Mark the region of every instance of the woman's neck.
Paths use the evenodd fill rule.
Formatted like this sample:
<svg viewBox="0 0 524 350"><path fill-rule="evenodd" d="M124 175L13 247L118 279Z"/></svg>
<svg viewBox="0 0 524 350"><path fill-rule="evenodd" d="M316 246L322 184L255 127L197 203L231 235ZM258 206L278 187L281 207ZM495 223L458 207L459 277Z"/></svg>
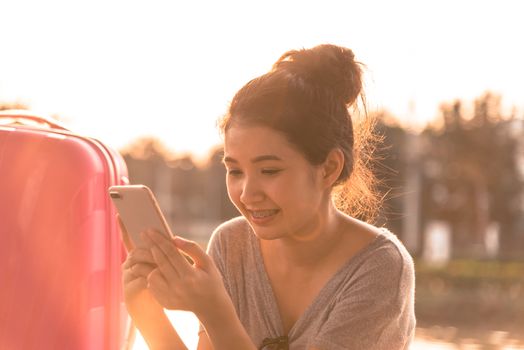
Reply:
<svg viewBox="0 0 524 350"><path fill-rule="evenodd" d="M327 207L314 218L304 226L303 230L294 234L279 239L271 240L261 240L261 248L266 261L278 262L278 265L284 270L291 270L295 271L303 269L310 271L315 267L321 265L321 262L330 257L340 244L344 238L345 227L349 221L347 216L336 209L334 205L330 203Z"/></svg>

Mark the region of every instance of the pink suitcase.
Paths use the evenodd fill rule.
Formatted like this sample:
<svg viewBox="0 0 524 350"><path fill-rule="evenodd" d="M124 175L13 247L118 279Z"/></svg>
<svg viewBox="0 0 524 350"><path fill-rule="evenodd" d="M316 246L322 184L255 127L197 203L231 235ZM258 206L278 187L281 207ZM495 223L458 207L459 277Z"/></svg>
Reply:
<svg viewBox="0 0 524 350"><path fill-rule="evenodd" d="M22 111L0 111L0 349L125 349L130 323L123 302L120 271L125 254L114 217L115 213L106 189L111 185L128 183L126 166L121 156L94 139L77 135L67 130L56 122Z"/></svg>

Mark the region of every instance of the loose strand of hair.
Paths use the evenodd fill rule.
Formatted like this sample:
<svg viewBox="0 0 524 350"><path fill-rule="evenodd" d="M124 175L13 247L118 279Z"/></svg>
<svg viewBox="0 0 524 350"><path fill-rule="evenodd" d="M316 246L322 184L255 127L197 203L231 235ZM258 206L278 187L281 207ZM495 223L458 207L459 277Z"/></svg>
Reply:
<svg viewBox="0 0 524 350"><path fill-rule="evenodd" d="M377 218L383 203L384 198L379 191L380 183L376 175L373 170L376 160L376 152L383 140L383 136L376 132L377 118L368 114L367 109L366 102L364 94L360 94L361 107L354 106L353 120L354 144L353 154L354 160L353 170L351 175L348 180L335 188L333 192L335 203L340 210L350 215L368 222L374 223Z"/></svg>

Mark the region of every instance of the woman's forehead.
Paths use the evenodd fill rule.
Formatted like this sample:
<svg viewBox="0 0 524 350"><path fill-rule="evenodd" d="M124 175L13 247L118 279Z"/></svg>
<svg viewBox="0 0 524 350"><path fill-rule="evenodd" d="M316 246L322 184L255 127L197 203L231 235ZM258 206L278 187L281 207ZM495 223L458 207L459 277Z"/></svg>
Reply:
<svg viewBox="0 0 524 350"><path fill-rule="evenodd" d="M233 126L226 131L224 137L224 152L226 156L235 157L236 154L239 157L243 155L247 155L251 157L267 154L274 154L283 157L288 157L295 156L297 153L288 141L283 133L268 127L262 126Z"/></svg>

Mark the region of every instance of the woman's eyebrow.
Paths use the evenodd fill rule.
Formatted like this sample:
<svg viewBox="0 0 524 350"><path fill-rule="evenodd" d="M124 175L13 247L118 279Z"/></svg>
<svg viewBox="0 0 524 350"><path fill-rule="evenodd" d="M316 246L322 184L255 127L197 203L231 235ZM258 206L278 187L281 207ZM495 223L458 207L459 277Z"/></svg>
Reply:
<svg viewBox="0 0 524 350"><path fill-rule="evenodd" d="M251 160L252 163L256 163L264 161L272 160L277 161L281 161L283 160L279 157L275 155L262 155L256 157L252 159ZM224 163L237 163L239 162L235 159L231 157L227 156L225 156L222 161Z"/></svg>
<svg viewBox="0 0 524 350"><path fill-rule="evenodd" d="M255 163L270 160L278 161L282 161L283 160L279 157L275 155L262 155L251 159L252 164L253 163Z"/></svg>

